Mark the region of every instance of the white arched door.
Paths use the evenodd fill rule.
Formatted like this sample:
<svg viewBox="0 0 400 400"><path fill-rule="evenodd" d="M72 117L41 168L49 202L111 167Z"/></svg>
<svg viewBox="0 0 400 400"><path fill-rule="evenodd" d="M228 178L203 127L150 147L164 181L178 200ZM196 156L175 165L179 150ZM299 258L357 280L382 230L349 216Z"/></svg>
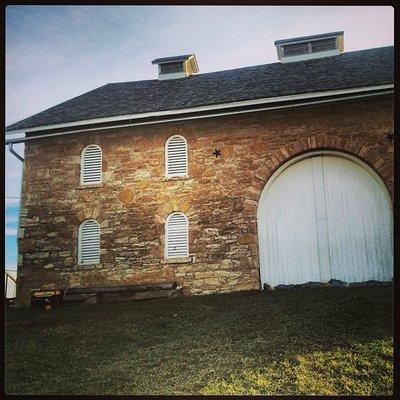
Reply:
<svg viewBox="0 0 400 400"><path fill-rule="evenodd" d="M376 173L358 159L332 152L333 153L316 153L305 158L292 161L289 166L283 166L268 182L261 195L258 212L258 226L261 282L274 286L281 284L298 284L312 281L325 282L334 279L350 282L361 282L371 280L390 281L393 276L393 255L392 210L390 198L384 185Z"/></svg>

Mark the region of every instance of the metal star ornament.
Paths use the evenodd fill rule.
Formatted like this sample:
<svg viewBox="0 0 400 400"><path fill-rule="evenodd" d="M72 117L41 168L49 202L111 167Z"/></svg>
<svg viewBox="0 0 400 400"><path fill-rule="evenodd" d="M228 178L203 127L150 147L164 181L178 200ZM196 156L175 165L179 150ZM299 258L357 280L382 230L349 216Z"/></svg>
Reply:
<svg viewBox="0 0 400 400"><path fill-rule="evenodd" d="M219 149L215 149L213 153L213 156L214 154L217 159L219 155L220 157L221 155L221 150Z"/></svg>

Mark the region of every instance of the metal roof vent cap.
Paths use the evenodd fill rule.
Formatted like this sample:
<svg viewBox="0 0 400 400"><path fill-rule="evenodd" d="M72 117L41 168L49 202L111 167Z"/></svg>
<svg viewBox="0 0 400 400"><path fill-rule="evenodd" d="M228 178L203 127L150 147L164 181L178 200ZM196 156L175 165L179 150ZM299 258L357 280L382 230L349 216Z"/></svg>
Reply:
<svg viewBox="0 0 400 400"><path fill-rule="evenodd" d="M316 35L293 38L275 41L274 43L277 49L278 58L282 63L295 62L311 59L320 58L338 55L344 51L344 31L339 31L337 32L333 32Z"/></svg>
<svg viewBox="0 0 400 400"><path fill-rule="evenodd" d="M152 64L158 64L158 79L161 80L183 78L187 77L195 73L199 72L199 70L196 58L194 54L189 54L185 55L171 57L159 58L152 61Z"/></svg>

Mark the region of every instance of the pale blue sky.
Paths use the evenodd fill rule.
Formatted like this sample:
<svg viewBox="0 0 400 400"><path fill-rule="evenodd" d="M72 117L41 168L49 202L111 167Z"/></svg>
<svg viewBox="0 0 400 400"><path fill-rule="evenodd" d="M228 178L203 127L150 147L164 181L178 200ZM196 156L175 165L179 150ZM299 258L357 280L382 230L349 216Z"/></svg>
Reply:
<svg viewBox="0 0 400 400"><path fill-rule="evenodd" d="M387 6L369 7L345 6L163 6L7 6L6 11L6 125L10 124L78 95L110 82L156 79L157 68L150 63L154 58L195 52L200 68L200 73L246 66L277 62L274 40L344 30L345 34L345 51L350 51L392 45L394 32L394 13L392 8ZM18 209L18 199L6 199L6 269L16 269L16 233ZM20 193L21 163L6 151L6 196L18 197ZM24 147L20 144L17 149L22 152Z"/></svg>

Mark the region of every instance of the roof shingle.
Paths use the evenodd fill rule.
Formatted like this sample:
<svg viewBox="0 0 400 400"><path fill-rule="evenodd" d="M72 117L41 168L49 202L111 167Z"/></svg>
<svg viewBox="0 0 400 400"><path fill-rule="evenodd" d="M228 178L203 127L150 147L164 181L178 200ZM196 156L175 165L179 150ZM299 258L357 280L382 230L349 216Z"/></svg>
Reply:
<svg viewBox="0 0 400 400"><path fill-rule="evenodd" d="M7 127L6 131L19 130L41 126L73 122L91 119L150 112L181 109L209 105L280 96L393 83L393 46L343 53L336 56L290 63L276 63L194 75L185 78L172 80L150 80L107 84L50 108Z"/></svg>

